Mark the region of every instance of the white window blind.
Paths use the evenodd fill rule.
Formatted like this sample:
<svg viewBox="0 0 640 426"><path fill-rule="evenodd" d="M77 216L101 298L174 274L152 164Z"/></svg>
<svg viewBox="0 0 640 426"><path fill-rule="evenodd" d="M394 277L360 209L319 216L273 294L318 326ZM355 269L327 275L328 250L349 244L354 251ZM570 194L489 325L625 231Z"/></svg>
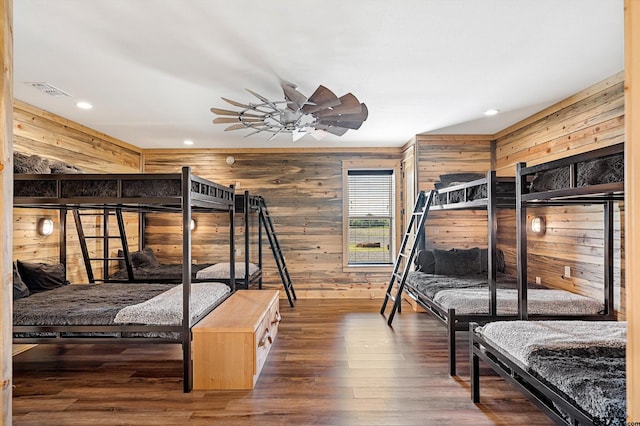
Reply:
<svg viewBox="0 0 640 426"><path fill-rule="evenodd" d="M349 198L348 202L349 238L348 263L354 265L384 265L393 263L392 254L393 246L393 234L395 215L395 200L394 171L389 169L377 169L373 170L348 170L348 190Z"/></svg>

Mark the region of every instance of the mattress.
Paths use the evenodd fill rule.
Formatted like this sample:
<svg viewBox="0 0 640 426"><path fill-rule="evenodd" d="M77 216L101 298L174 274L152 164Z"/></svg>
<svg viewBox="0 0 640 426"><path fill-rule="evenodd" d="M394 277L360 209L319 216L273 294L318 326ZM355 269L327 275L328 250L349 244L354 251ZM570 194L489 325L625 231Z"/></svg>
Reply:
<svg viewBox="0 0 640 426"><path fill-rule="evenodd" d="M432 301L437 293L444 290L452 289L475 288L488 288L488 279L486 273L479 275L452 276L442 275L428 274L416 271L410 271L407 276L406 284L420 294ZM499 281L503 285L512 288L516 287L518 281L505 276Z"/></svg>
<svg viewBox="0 0 640 426"><path fill-rule="evenodd" d="M182 264L162 264L157 266L133 268L133 276L135 280L147 281L152 282L155 280L169 280L182 281ZM110 279L119 280L128 280L128 277L126 269L121 269L111 275ZM192 279L196 278L198 271L206 268L212 264L192 264Z"/></svg>
<svg viewBox="0 0 640 426"><path fill-rule="evenodd" d="M34 294L28 297L14 301L13 320L14 326L29 326L48 325L55 326L132 324L161 325L181 325L182 317L182 286L167 284L72 284L48 291ZM219 283L193 283L191 288L190 309L191 318L195 318L207 308L215 305L231 291L227 285ZM162 299L165 303L153 303Z"/></svg>
<svg viewBox="0 0 640 426"><path fill-rule="evenodd" d="M626 420L626 365L625 361L626 343L626 323L610 321L508 321L490 323L475 330L487 341L541 381L561 392L569 400L588 413L598 425L608 425L623 426Z"/></svg>
<svg viewBox="0 0 640 426"><path fill-rule="evenodd" d="M196 279L219 279L230 280L230 262L221 262L207 267L198 271L196 275ZM245 262L235 262L235 279L245 279ZM259 271L259 267L253 263L249 263L249 277Z"/></svg>
<svg viewBox="0 0 640 426"><path fill-rule="evenodd" d="M596 315L604 309L603 303L590 298L563 290L547 289L529 289L527 298L528 304L527 313L537 315ZM489 314L489 291L485 288L469 288L465 289L442 290L433 297L433 302L445 309L455 309L457 314L465 315L472 314ZM514 289L498 289L496 299L498 315L518 315L518 291Z"/></svg>

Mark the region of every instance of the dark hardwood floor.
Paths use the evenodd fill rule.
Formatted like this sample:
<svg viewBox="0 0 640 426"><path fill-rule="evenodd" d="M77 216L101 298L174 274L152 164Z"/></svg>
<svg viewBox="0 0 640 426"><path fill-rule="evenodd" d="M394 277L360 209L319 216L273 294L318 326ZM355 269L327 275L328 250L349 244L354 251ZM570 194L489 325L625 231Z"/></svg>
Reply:
<svg viewBox="0 0 640 426"><path fill-rule="evenodd" d="M509 385L483 366L485 373L481 379L482 403L476 406L469 399L468 346L463 332L459 339L459 377L452 378L447 375L446 329L428 314L413 312L407 305L401 315L396 316L393 329L387 327L385 319L379 314L380 300L305 299L299 301L293 310L282 300L282 320L279 334L255 389L251 391L197 391L187 394L182 393L181 348L177 345L42 345L14 357L13 421L15 425L192 424L381 425L549 425L551 421Z"/></svg>

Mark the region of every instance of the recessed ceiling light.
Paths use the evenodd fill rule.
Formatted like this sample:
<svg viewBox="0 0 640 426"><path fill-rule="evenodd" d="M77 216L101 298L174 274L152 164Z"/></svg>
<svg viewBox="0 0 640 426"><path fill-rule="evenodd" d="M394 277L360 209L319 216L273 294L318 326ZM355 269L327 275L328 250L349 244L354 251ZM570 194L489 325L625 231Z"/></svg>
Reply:
<svg viewBox="0 0 640 426"><path fill-rule="evenodd" d="M490 109L484 112L484 115L488 116L492 116L496 115L501 111L498 109L492 108L494 109Z"/></svg>
<svg viewBox="0 0 640 426"><path fill-rule="evenodd" d="M192 145L195 143L191 140L184 140L183 144L184 143L186 145Z"/></svg>
<svg viewBox="0 0 640 426"><path fill-rule="evenodd" d="M87 110L92 109L92 105L88 102L82 101L78 102L77 102L76 106L81 109Z"/></svg>

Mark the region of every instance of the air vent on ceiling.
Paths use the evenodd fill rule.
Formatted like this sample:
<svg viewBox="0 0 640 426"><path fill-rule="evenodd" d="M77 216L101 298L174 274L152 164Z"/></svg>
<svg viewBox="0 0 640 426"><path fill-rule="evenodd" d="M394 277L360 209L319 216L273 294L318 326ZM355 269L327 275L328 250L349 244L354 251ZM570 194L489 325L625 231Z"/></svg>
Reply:
<svg viewBox="0 0 640 426"><path fill-rule="evenodd" d="M71 95L60 89L48 83L44 82L27 82L26 84L30 85L35 88L43 92L52 96L71 96Z"/></svg>

